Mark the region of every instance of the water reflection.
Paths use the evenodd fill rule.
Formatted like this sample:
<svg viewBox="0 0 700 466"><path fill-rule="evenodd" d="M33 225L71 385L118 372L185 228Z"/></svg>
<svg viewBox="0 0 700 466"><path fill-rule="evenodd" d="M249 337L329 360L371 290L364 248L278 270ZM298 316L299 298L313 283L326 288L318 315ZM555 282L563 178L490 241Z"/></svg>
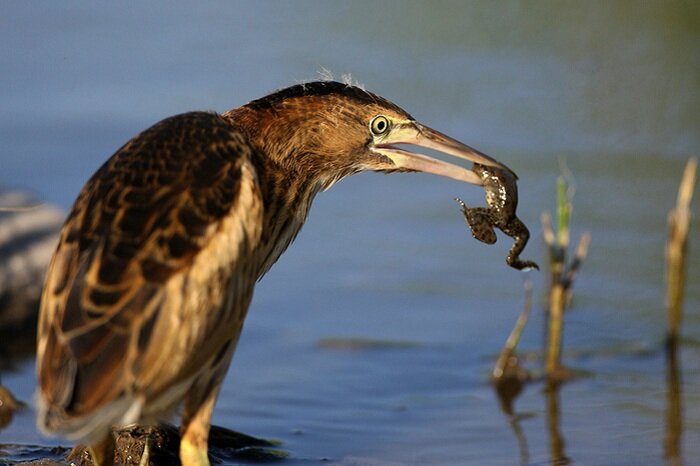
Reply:
<svg viewBox="0 0 700 466"><path fill-rule="evenodd" d="M543 384L542 392L544 400L544 421L548 464L557 465L568 465L576 462L567 452L567 444L562 428L563 422L562 413L573 411L562 400L561 391L565 384L584 382L580 379L557 383L540 378L535 379L522 377L525 371L515 360L512 367L508 370L509 376L494 381L493 385L499 401L499 405L517 442L520 466L530 464L532 454L537 458L540 445L528 443L528 430L533 435L534 427L524 427L522 421L528 418L527 414L519 413L515 407L516 400L522 393L527 384ZM684 424L683 389L683 375L680 360L680 346L668 342L665 347L665 375L666 391L664 417L664 428L661 447L666 465L673 466L680 466L684 463L682 451ZM635 356L645 360L659 355L662 347L658 347L650 353L635 352ZM610 461L614 461L623 450L613 448L610 452ZM578 444L581 437L576 437Z"/></svg>
<svg viewBox="0 0 700 466"><path fill-rule="evenodd" d="M521 421L529 416L517 413L514 409L514 401L520 394L526 382L530 381L529 377L524 377L525 370L515 365L508 375L493 382L499 401L501 410L505 414L511 429L517 441L521 465L527 465L531 461L527 439ZM571 459L565 453L565 441L561 431L561 419L560 390L563 384L546 380L543 392L546 405L546 429L549 442L549 460L551 465L567 465L571 463Z"/></svg>
<svg viewBox="0 0 700 466"><path fill-rule="evenodd" d="M501 410L504 413L517 442L521 465L525 465L529 464L529 451L526 437L520 421L526 416L514 412L514 401L519 396L523 389L527 378L523 376L524 369L516 369L509 372L509 375L503 377L494 382L494 387L498 397Z"/></svg>
<svg viewBox="0 0 700 466"><path fill-rule="evenodd" d="M683 428L682 417L682 398L681 387L680 364L678 358L678 346L675 339L667 343L666 350L666 380L667 384L666 405L666 424L664 440L664 457L669 465L678 466L682 465L681 448L682 432Z"/></svg>
<svg viewBox="0 0 700 466"><path fill-rule="evenodd" d="M549 447L550 461L552 465L567 465L572 461L565 455L565 441L561 431L561 416L559 390L563 384L552 382L547 382L544 392L547 409L547 430L549 437Z"/></svg>

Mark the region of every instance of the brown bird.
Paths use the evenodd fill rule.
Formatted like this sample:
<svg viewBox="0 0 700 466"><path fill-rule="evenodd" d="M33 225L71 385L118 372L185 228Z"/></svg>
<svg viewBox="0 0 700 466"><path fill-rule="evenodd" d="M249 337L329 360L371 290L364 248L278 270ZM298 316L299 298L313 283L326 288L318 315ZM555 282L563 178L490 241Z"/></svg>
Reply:
<svg viewBox="0 0 700 466"><path fill-rule="evenodd" d="M314 196L346 176L363 171L402 172L429 172L481 186L481 178L468 169L394 147L398 144L413 144L489 166L505 167L484 154L423 125L390 101L355 86L326 81L291 86L224 114L191 112L165 119L128 141L91 177L79 195L65 224L47 275L40 311L37 358L38 388L38 425L43 432L87 443L97 464L112 464L114 449L110 427L135 423L149 424L168 419L182 403L180 459L184 465L209 465L207 453L208 433L217 395L235 349L256 281L268 270L296 236L304 222Z"/></svg>

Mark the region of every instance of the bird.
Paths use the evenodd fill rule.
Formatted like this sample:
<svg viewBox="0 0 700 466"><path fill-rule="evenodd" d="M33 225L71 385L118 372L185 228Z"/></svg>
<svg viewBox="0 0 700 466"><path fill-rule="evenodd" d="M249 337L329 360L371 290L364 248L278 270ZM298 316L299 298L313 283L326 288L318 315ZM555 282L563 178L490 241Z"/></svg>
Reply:
<svg viewBox="0 0 700 466"><path fill-rule="evenodd" d="M468 168L409 150L406 145L432 150L483 165L508 169L502 163L421 123L396 104L359 86L329 80L295 84L224 113L193 111L166 118L127 141L90 178L80 192L64 224L45 279L40 308L37 343L37 426L46 435L57 435L87 445L95 465L111 465L115 459L112 427L134 424L151 425L180 413L180 460L183 465L208 465L208 433L216 400L242 330L255 285L297 236L315 196L349 175L365 171L430 173L481 186L481 178Z"/></svg>

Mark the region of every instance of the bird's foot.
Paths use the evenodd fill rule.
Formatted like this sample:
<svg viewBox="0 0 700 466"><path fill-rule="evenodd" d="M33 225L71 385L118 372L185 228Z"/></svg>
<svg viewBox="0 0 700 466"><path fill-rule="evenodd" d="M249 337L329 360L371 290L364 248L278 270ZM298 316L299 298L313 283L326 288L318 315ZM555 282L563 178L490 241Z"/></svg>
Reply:
<svg viewBox="0 0 700 466"><path fill-rule="evenodd" d="M201 445L197 445L186 438L182 438L180 445L180 460L183 466L210 466L206 444L202 447Z"/></svg>

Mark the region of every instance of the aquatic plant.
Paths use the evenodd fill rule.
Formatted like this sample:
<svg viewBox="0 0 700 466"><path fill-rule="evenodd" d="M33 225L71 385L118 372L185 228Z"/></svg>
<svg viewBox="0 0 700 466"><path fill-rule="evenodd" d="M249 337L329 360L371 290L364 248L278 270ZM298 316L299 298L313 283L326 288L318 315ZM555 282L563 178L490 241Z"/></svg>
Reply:
<svg viewBox="0 0 700 466"><path fill-rule="evenodd" d="M564 314L571 298L572 286L577 273L587 253L591 237L589 233L585 232L581 235L572 260L567 263L567 253L570 242L570 224L572 205L573 189L567 188L567 181L563 175L557 178L557 227L554 231L550 213L545 211L541 216L541 221L543 228L543 237L548 249L549 281L546 309L548 313L545 362L545 375L550 382L558 382L571 377L570 372L561 365L561 355L564 326Z"/></svg>

